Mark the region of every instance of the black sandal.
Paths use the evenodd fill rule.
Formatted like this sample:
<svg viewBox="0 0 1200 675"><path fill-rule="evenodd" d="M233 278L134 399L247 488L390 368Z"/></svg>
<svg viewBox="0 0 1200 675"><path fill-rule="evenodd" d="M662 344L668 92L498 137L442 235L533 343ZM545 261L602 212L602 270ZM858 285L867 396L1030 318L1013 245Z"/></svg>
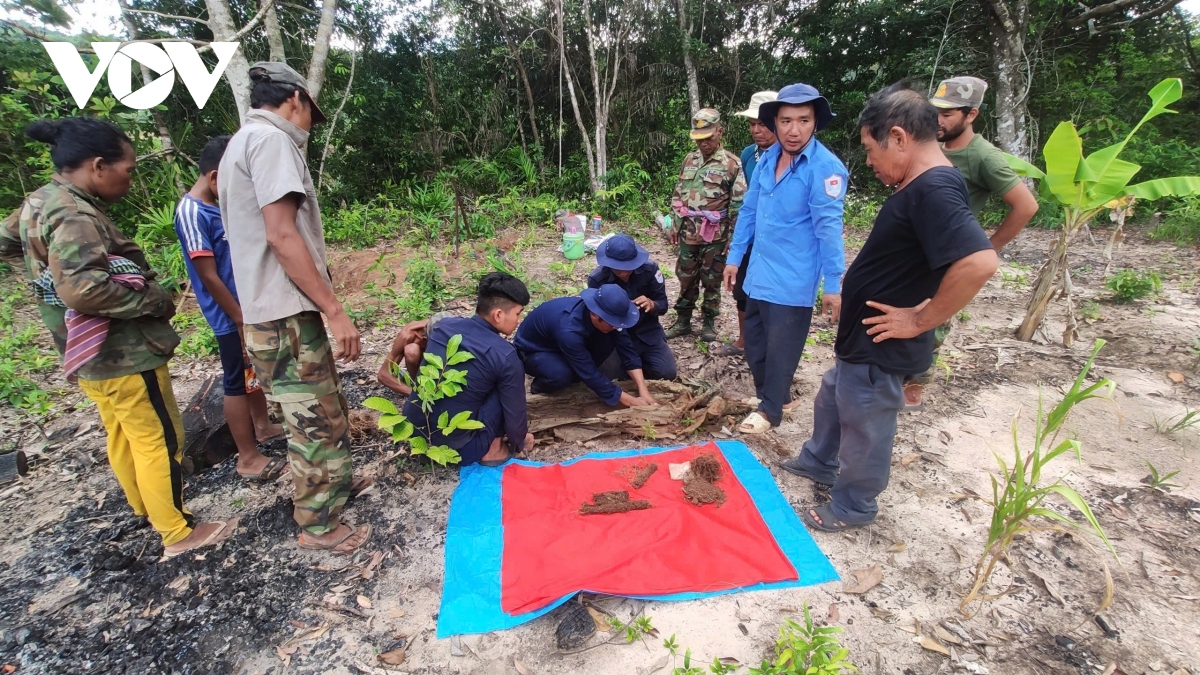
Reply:
<svg viewBox="0 0 1200 675"><path fill-rule="evenodd" d="M814 529L825 532L838 532L863 526L867 524L848 524L837 519L831 510L829 503L806 510L801 514L801 518L805 524ZM811 514L815 513L815 517Z"/></svg>
<svg viewBox="0 0 1200 675"><path fill-rule="evenodd" d="M243 474L239 472L239 476L247 482L253 484L259 485L276 482L289 467L289 463L285 459L278 457L271 457L268 462L261 471L256 474Z"/></svg>

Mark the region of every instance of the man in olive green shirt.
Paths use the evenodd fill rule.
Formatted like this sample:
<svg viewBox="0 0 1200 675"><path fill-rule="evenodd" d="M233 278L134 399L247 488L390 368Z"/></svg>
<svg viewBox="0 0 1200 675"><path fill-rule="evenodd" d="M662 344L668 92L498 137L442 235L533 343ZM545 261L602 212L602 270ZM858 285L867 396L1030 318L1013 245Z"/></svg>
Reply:
<svg viewBox="0 0 1200 675"><path fill-rule="evenodd" d="M1008 212L989 240L997 251L1015 238L1038 211L1037 199L1006 162L1004 153L974 131L973 126L988 85L985 81L975 77L961 76L942 81L929 102L939 110L938 139L942 144L943 153L962 174L967 185L971 211L978 217L990 197L999 196L1008 207ZM910 379L905 386L906 411L920 410L923 387L932 380L931 370ZM935 360L950 329L953 320L935 329Z"/></svg>

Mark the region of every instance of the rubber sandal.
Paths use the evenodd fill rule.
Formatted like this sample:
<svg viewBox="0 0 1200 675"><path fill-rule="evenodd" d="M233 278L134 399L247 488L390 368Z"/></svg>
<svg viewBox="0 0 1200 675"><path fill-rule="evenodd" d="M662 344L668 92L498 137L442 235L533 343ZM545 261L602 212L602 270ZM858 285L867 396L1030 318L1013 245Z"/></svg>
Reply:
<svg viewBox="0 0 1200 675"><path fill-rule="evenodd" d="M374 528L370 524L347 526L348 532L330 545L306 544L301 537L298 541L298 547L303 550L324 551L340 555L347 555L352 554L360 549L370 538ZM336 551L335 549L347 540L359 532L365 533L362 540L358 545L347 551Z"/></svg>
<svg viewBox="0 0 1200 675"><path fill-rule="evenodd" d="M256 474L244 474L239 472L238 475L248 483L258 485L276 482L289 467L289 463L285 459L278 457L271 457L268 462L261 471Z"/></svg>
<svg viewBox="0 0 1200 675"><path fill-rule="evenodd" d="M759 434L764 433L771 428L770 422L760 413L756 411L749 414L739 426L738 431L745 434Z"/></svg>
<svg viewBox="0 0 1200 675"><path fill-rule="evenodd" d="M282 431L278 434L264 439L256 439L257 444L265 444L273 442L279 440L286 439L287 437L286 431Z"/></svg>
<svg viewBox="0 0 1200 675"><path fill-rule="evenodd" d="M825 532L839 532L860 527L867 524L847 524L838 520L832 512L829 504L825 504L820 506L809 509L805 509L800 515L804 523L811 528ZM809 512L810 510L815 512L822 522L818 522Z"/></svg>
<svg viewBox="0 0 1200 675"><path fill-rule="evenodd" d="M739 402L744 405L754 408L761 404L761 399L752 396L747 398L742 399L741 398Z"/></svg>
<svg viewBox="0 0 1200 675"><path fill-rule="evenodd" d="M901 409L901 412L906 413L915 413L923 411L925 408L925 404L923 400L920 404L913 406L909 406L907 405Z"/></svg>
<svg viewBox="0 0 1200 675"><path fill-rule="evenodd" d="M782 406L782 414L785 416L789 416L797 410L802 402L800 399L797 398Z"/></svg>
<svg viewBox="0 0 1200 675"><path fill-rule="evenodd" d="M737 347L732 344L726 344L715 350L715 355L724 357L737 356L745 356L745 349Z"/></svg>
<svg viewBox="0 0 1200 675"><path fill-rule="evenodd" d="M352 480L349 492L349 499L355 498L363 494L373 488L375 483L374 478L366 476L361 476Z"/></svg>
<svg viewBox="0 0 1200 675"><path fill-rule="evenodd" d="M779 463L780 468L794 475L809 479L819 487L826 490L830 489L833 485L833 483L820 479L797 465L798 457Z"/></svg>
<svg viewBox="0 0 1200 675"><path fill-rule="evenodd" d="M238 521L234 518L229 520L218 523L219 527L202 542L195 546L175 552L170 552L164 547L162 560L166 560L186 554L216 543L221 543L215 540L227 530L235 529Z"/></svg>

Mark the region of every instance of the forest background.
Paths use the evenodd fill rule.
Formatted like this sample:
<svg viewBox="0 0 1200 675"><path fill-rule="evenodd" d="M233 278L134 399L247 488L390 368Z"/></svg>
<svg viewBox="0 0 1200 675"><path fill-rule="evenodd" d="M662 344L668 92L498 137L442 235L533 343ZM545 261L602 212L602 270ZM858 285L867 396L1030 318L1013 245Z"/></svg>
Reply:
<svg viewBox="0 0 1200 675"><path fill-rule="evenodd" d="M1143 166L1139 179L1195 173L1200 164L1199 19L1179 0L581 0L112 0L113 30L94 33L72 23L72 7L53 0L0 0L0 187L0 211L6 213L50 177L49 149L22 134L29 121L79 114L39 40L72 40L84 50L92 40L238 41L242 47L202 111L181 85L157 108L140 112L118 104L102 79L86 112L115 121L134 138L141 159L130 198L112 208L113 219L141 242L159 272L182 283L186 274L171 222L174 203L195 178L197 152L210 137L234 132L248 103L247 62L283 60L308 76L331 123L315 128L308 149L330 243L362 248L394 237L414 246L489 240L503 227L549 225L560 207L632 225L651 226L654 210L665 210L680 162L693 146L687 135L690 111L710 105L725 116L725 146L738 151L750 141L747 124L731 113L744 108L753 92L803 81L817 86L838 115L820 137L851 169L850 223L868 228L884 191L864 164L854 120L870 92L903 78L928 89L949 75L974 74L991 82L977 129L1010 153L1032 159L1058 121L1074 120L1088 152L1120 139L1147 108L1146 91L1165 77L1182 77L1185 98L1136 136L1123 158ZM1135 214L1156 237L1189 244L1200 240L1200 199L1161 199ZM1033 224L1052 228L1062 221L1059 207L1046 203ZM32 348L32 334L8 331L6 353ZM17 386L0 394L22 408L31 390ZM36 361L11 366L14 375L47 366ZM0 319L20 300L6 291Z"/></svg>

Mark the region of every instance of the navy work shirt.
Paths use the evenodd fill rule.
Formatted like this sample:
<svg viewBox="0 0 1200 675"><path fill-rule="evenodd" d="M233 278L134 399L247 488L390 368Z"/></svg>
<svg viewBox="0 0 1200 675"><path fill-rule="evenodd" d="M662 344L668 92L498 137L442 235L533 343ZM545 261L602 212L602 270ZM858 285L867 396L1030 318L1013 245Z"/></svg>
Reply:
<svg viewBox="0 0 1200 675"><path fill-rule="evenodd" d="M599 289L603 284L615 284L624 289L631 300L644 296L654 302L653 311L644 311L639 308L640 316L638 323L628 330L631 337L647 344L655 343L666 338L658 317L668 312L668 299L663 276L657 264L649 261L633 271L627 282L622 282L608 267L598 267L589 274L587 284L589 288Z"/></svg>
<svg viewBox="0 0 1200 675"><path fill-rule="evenodd" d="M550 352L560 354L567 362L576 375L608 405L618 405L622 391L613 381L601 374L592 353L610 353L615 348L625 370L641 369L642 365L629 335L624 331L601 332L591 322L588 309L582 298L572 296L553 299L542 304L529 313L518 329L514 341L515 348L522 353Z"/></svg>
<svg viewBox="0 0 1200 675"><path fill-rule="evenodd" d="M445 411L452 418L463 410L479 411L487 398L498 396L503 416L502 424L493 428L502 429L514 454L522 451L528 429L524 368L513 345L506 340L484 319L476 315L469 318L450 317L439 322L429 336L426 352L445 359L448 341L456 334L463 336L458 350L471 353L475 358L451 367L467 371L467 386L455 396L437 401L430 416L434 425L433 444L444 444L457 450L466 446L476 434L487 433L487 429L453 431L448 439L436 430L436 420ZM404 416L420 428L425 418L414 392L403 409Z"/></svg>

